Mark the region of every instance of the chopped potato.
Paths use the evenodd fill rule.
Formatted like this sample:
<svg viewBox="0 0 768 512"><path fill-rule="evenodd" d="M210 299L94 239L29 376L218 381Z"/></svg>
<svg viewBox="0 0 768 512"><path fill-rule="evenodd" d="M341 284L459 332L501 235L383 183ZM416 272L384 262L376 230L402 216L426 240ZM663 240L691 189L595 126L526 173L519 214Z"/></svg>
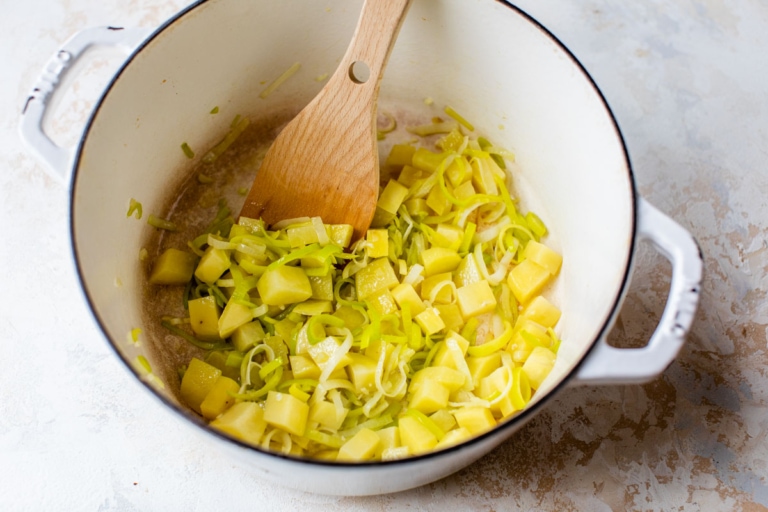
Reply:
<svg viewBox="0 0 768 512"><path fill-rule="evenodd" d="M350 463L409 457L453 446L489 430L527 407L534 393L541 393L556 362L561 310L548 299L547 287L564 271L563 257L543 239L550 231L533 212L523 212L503 187L512 178L499 162L510 154L485 140L468 137L458 123L437 122L414 129L416 134L436 134L439 152L409 143L396 144L384 162L380 194L371 227L356 241L352 225L324 223L318 216L289 219L270 227L258 219L234 218L223 203L210 228L188 242L190 252L169 248L156 259L147 278L152 285L178 286L185 310L178 318L166 318L162 324L206 353L205 361L194 357L181 371L180 399L218 430L243 442L295 456Z"/></svg>

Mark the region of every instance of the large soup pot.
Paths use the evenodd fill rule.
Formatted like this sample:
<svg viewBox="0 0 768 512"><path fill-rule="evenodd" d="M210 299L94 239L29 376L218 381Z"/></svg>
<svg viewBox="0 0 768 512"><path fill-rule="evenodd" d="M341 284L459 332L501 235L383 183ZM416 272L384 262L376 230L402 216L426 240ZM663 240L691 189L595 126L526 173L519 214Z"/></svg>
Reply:
<svg viewBox="0 0 768 512"><path fill-rule="evenodd" d="M26 103L21 124L21 136L57 176L71 180L71 232L73 252L85 296L109 343L130 371L165 408L219 449L227 450L266 479L313 492L344 495L384 494L429 483L467 466L513 435L558 391L571 385L646 382L661 373L679 352L697 307L701 272L701 254L690 234L638 196L624 142L606 101L583 67L552 34L514 6L493 0L415 0L402 27L380 87L380 103L427 119L450 104L491 140L514 151L521 171L515 178L515 191L524 208L538 212L550 229L549 243L563 253L564 265L553 294L563 313L558 329L563 342L553 371L526 410L487 433L452 448L400 461L350 464L298 459L251 447L212 429L178 400L178 390L149 379L136 362L142 348L126 342L126 334L142 323L141 291L146 276L137 254L151 227L125 217L130 198L139 198L146 211L159 211L168 195L188 174L192 166L178 146L185 141L193 148L208 147L225 134L233 114L247 115L255 122L301 109L323 86L315 77L334 71L352 35L362 4L359 0L262 0L258 1L210 0L195 3L154 31L107 27L86 30L74 36L54 55ZM93 45L121 46L129 56L103 93L76 148L59 148L44 132L41 125L52 95L71 66ZM660 322L645 348L618 349L605 342L628 287L636 248L643 238L672 262L671 290ZM264 84L299 61L302 69L265 100L257 96ZM149 350L144 353L154 368L161 364ZM216 104L228 115L213 116L208 112ZM426 106L425 97L433 97L435 106Z"/></svg>

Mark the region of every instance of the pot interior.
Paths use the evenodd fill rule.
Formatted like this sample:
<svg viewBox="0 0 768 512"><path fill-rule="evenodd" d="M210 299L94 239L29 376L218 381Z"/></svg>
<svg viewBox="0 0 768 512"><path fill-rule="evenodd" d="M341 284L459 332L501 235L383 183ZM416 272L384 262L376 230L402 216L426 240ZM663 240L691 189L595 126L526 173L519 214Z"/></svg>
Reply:
<svg viewBox="0 0 768 512"><path fill-rule="evenodd" d="M195 161L225 134L234 115L248 116L268 137L317 93L324 83L316 78L333 72L351 38L362 1L265 0L260 2L212 0L195 5L156 33L129 61L108 89L86 129L77 162L72 193L73 244L83 285L95 315L119 355L146 381L136 356L145 355L165 387L150 377L154 390L183 410L176 397L178 378L168 363L169 337L148 327L142 312L148 263L138 255L152 237L145 221L150 212L163 217L172 203L168 195L182 186L193 165L179 147L185 142L196 151ZM632 179L621 137L603 99L581 67L548 33L512 6L489 0L421 0L414 2L394 48L380 90L380 110L394 113L401 123L443 115L443 106L450 105L476 126L476 133L515 153L518 168L513 189L523 211L534 210L549 227L548 243L564 255L560 278L546 294L564 313L556 331L563 340L555 368L535 397L540 401L570 374L607 327L624 287L633 243L634 195ZM266 85L297 62L302 68L266 99L258 97ZM141 220L125 217L131 198L142 202L144 215ZM138 346L128 338L134 328L143 328Z"/></svg>

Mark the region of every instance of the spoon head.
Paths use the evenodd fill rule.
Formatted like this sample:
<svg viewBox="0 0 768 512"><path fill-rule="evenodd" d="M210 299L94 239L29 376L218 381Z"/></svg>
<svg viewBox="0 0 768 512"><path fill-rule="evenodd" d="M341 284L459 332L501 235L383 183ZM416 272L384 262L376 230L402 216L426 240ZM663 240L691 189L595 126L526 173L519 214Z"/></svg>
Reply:
<svg viewBox="0 0 768 512"><path fill-rule="evenodd" d="M358 110L358 115L338 116L330 118L311 114L315 110L307 108L282 131L268 151L239 215L247 217L264 219L270 225L285 219L318 216L327 224L351 224L354 229L353 239L360 239L369 227L375 211L379 187L379 168L377 144L371 113Z"/></svg>

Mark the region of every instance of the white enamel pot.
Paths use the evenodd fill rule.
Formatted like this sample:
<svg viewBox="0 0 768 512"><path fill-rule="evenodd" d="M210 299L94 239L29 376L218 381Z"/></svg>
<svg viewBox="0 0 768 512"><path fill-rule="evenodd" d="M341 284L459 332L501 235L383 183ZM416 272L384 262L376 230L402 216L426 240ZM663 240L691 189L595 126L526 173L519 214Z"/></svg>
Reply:
<svg viewBox="0 0 768 512"><path fill-rule="evenodd" d="M22 138L56 176L71 182L71 233L74 256L85 296L109 343L130 370L164 406L216 448L229 451L267 480L312 492L343 495L382 494L427 484L465 467L510 437L559 390L570 385L646 382L656 377L676 358L697 309L702 255L689 233L637 195L626 147L608 105L586 71L553 35L513 5L491 0L414 0L394 48L380 90L381 103L429 117L431 109L451 105L493 142L514 151L521 170L515 189L524 207L538 212L551 230L550 243L562 252L565 261L554 294L563 312L558 332L563 340L556 366L529 408L494 430L448 450L399 461L353 465L295 459L249 447L210 429L176 399L174 391L156 387L135 364L140 349L125 341L127 333L141 324L141 287L145 277L137 255L149 226L125 217L130 198L139 198L146 211L156 211L191 166L178 146L185 141L195 148L207 147L221 137L234 113L257 120L302 108L323 86L314 78L334 70L351 37L361 6L361 1L258 0L208 0L190 6L155 31L95 27L77 34L54 55L25 105L21 123ZM94 45L119 46L129 55L102 95L76 147L61 148L42 129L43 118L63 75ZM605 342L629 285L636 246L645 238L672 263L671 287L662 317L645 348L618 349ZM257 97L262 85L299 61L303 68L267 99ZM209 110L217 104L229 115L211 116ZM435 106L425 106L424 97L434 98Z"/></svg>

